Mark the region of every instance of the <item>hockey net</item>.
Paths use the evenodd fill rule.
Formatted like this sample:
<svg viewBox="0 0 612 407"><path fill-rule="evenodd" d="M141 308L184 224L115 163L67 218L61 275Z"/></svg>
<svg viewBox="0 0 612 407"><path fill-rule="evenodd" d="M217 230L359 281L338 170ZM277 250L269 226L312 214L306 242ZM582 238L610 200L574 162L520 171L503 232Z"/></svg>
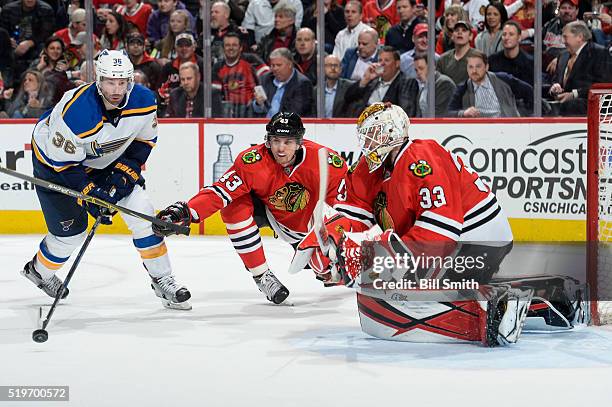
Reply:
<svg viewBox="0 0 612 407"><path fill-rule="evenodd" d="M589 91L587 121L588 134L587 147L588 153L587 176L587 230L588 248L587 265L590 293L592 322L596 325L612 324L612 84L597 84Z"/></svg>

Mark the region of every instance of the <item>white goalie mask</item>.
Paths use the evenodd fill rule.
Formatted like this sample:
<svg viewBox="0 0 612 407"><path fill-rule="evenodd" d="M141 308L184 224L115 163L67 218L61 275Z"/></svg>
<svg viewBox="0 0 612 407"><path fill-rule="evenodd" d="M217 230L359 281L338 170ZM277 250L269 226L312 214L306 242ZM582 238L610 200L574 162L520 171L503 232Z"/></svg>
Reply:
<svg viewBox="0 0 612 407"><path fill-rule="evenodd" d="M110 101L108 101L102 92L101 87L101 82L105 79L128 79L128 84L125 96L124 101L121 105L116 107L120 109L126 106L131 92L134 86L134 70L133 65L128 56L125 50L109 50L105 49L99 55L95 63L96 81L96 85L98 92L103 99L112 104Z"/></svg>
<svg viewBox="0 0 612 407"><path fill-rule="evenodd" d="M360 147L368 165L370 173L373 172L381 166L391 151L396 147L400 146L408 136L408 129L410 125L410 121L404 110L400 106L378 102L367 107L361 114L357 122L357 128L358 140Z"/></svg>

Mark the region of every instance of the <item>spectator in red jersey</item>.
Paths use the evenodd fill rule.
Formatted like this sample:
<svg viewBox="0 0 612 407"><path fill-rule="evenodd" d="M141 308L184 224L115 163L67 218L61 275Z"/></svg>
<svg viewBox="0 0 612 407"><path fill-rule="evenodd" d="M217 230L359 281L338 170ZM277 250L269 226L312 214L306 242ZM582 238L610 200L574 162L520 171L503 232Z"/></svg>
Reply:
<svg viewBox="0 0 612 407"><path fill-rule="evenodd" d="M249 53L243 54L243 47L240 35L234 32L224 34L223 43L224 58L216 63L213 67L212 87L221 93L223 108L222 117L252 117L251 101L254 97L254 88L259 82L259 78L265 73L270 71L269 67L256 55Z"/></svg>
<svg viewBox="0 0 612 407"><path fill-rule="evenodd" d="M149 4L136 0L124 0L124 5L120 5L115 9L119 14L123 15L126 21L134 24L138 29L140 33L146 36L148 19L153 10Z"/></svg>
<svg viewBox="0 0 612 407"><path fill-rule="evenodd" d="M379 34L379 38L384 41L386 34L392 26L399 23L399 18L396 5L396 0L364 0L363 13L363 22L376 30Z"/></svg>
<svg viewBox="0 0 612 407"><path fill-rule="evenodd" d="M128 54L131 61L134 66L134 70L140 70L147 76L150 87L152 90L156 91L160 85L161 71L161 67L158 62L147 53L144 48L145 40L143 35L138 32L129 34L126 40Z"/></svg>
<svg viewBox="0 0 612 407"><path fill-rule="evenodd" d="M103 32L100 41L102 49L117 50L125 49L125 43L126 23L123 16L112 10L107 16Z"/></svg>
<svg viewBox="0 0 612 407"><path fill-rule="evenodd" d="M79 32L82 32L86 30L86 9L79 8L74 10L70 17L70 23L68 27L62 29L55 32L54 35L62 40L65 46L66 47L70 46L73 42Z"/></svg>

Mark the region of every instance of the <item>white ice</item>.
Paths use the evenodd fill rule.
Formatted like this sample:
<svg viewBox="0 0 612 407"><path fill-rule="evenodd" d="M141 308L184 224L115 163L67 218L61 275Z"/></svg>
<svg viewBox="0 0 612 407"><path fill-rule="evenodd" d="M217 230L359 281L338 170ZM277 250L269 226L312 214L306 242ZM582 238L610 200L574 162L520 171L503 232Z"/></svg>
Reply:
<svg viewBox="0 0 612 407"><path fill-rule="evenodd" d="M192 312L164 310L150 288L147 276L128 236L96 235L70 285L70 296L58 308L48 328L49 342L36 344L30 337L37 324L39 305L50 306L51 300L18 273L35 252L41 236L0 236L1 287L0 306L0 385L70 385L70 402L24 403L0 402L0 406L167 406L276 406L511 406L612 406L612 331L605 328L584 328L560 334L524 334L518 344L505 348L488 349L468 344L420 344L387 342L368 337L360 330L353 291L343 288L323 288L307 270L295 276L285 273L292 251L283 243L269 238L263 239L270 265L290 290L292 306L274 306L261 295L225 237L171 238L168 243L177 279L189 287L192 296Z"/></svg>

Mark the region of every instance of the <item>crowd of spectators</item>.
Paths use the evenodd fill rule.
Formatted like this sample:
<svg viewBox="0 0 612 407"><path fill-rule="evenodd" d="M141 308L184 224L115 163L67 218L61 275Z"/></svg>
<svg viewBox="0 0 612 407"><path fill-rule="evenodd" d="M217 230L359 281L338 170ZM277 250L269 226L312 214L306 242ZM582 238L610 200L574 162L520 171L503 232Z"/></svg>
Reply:
<svg viewBox="0 0 612 407"><path fill-rule="evenodd" d="M318 3L313 0L213 0L208 14L204 16L202 0L93 0L92 21L88 21L83 0L0 0L0 118L35 118L58 102L65 91L85 83L93 67L86 62L87 28L92 27L93 54L103 49L124 49L135 66L135 80L157 93L160 117L202 117L204 113L204 90L209 85L213 100L213 117L269 117L281 110L291 110L303 116L316 116L317 85L324 93L324 117L355 117L367 104L385 100L401 106L413 118L428 113L427 74L435 69L435 114L439 117L516 117L533 115L533 85L542 84L543 114L572 116L585 115L588 89L595 82L612 82L612 19L606 4L598 0L543 0L543 32L535 33L535 0L473 1L435 0L436 10L428 10L420 0L324 0L325 38L317 40ZM428 61L428 13L435 13L435 60ZM542 35L542 72L534 79L534 35ZM324 77L317 78L317 41L322 41L325 50ZM211 69L212 84L203 83L204 71ZM203 18L210 22L211 33L202 33ZM210 57L203 55L203 44L210 42Z"/></svg>

